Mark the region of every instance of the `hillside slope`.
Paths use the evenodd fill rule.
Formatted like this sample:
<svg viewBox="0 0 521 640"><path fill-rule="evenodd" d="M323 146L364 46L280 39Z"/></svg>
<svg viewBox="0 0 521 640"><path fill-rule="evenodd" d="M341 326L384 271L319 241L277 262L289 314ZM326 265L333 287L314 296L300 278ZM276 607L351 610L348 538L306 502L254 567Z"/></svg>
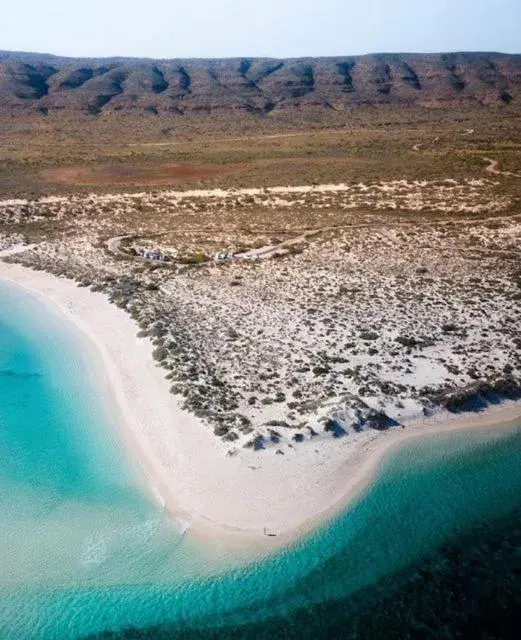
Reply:
<svg viewBox="0 0 521 640"><path fill-rule="evenodd" d="M54 113L62 112L99 114L112 111L186 114L222 112L232 114L244 113L273 114L280 112L308 112L341 111L362 106L429 107L482 106L508 104L521 100L521 56L496 53L408 54L378 54L363 56L329 58L271 59L266 58L161 60L119 58L95 59L76 59L40 54L0 51L0 108L3 114L26 112Z"/></svg>

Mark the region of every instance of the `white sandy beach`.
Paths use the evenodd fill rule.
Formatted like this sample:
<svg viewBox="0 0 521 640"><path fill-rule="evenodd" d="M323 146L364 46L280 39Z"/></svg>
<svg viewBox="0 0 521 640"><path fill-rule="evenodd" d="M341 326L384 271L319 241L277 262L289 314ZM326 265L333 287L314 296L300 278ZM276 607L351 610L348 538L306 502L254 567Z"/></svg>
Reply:
<svg viewBox="0 0 521 640"><path fill-rule="evenodd" d="M163 503L180 527L188 526L191 535L209 537L223 545L253 545L259 549L277 546L296 538L335 512L367 485L385 453L413 437L466 429L488 428L521 424L521 405L508 403L482 413L456 417L443 415L383 433L370 431L338 441L326 434L285 449L285 455L275 455L274 450L256 452L242 449L234 456L227 456L228 446L212 434L211 428L180 408L165 379L165 371L153 362L151 343L136 336L138 328L128 314L111 304L105 296L77 286L74 282L0 261L0 278L26 289L49 305L62 311L83 333L93 358L117 402L120 414L120 435L133 457L138 462L156 497Z"/></svg>

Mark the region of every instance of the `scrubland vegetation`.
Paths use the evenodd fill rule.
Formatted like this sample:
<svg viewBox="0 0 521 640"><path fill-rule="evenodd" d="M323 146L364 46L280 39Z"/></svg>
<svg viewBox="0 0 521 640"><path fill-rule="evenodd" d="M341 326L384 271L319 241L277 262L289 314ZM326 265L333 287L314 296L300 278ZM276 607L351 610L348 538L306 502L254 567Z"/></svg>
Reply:
<svg viewBox="0 0 521 640"><path fill-rule="evenodd" d="M128 126L134 116L113 114L71 123L65 118L58 129L50 120L17 119L0 148L0 171L5 198L0 204L0 230L2 243L31 244L31 250L6 258L77 280L80 285L104 292L135 319L138 336L149 341L175 395L233 448L244 446L277 450L305 439L343 437L369 427L379 429L421 417L441 406L453 410L479 408L496 399L518 397L521 374L520 310L521 190L517 111L509 109L460 110L459 119L430 109L355 111L351 122L331 127L292 123L288 128L267 119L260 126L241 118L232 134L227 118L193 118L164 134L160 118L141 118L139 130ZM490 173L490 158L498 162Z"/></svg>

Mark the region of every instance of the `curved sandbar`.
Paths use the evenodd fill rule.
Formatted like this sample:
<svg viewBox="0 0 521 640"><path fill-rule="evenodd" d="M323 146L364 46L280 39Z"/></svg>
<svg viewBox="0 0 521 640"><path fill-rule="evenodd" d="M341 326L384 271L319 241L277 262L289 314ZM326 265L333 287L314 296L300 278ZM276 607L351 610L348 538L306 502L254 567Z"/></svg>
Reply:
<svg viewBox="0 0 521 640"><path fill-rule="evenodd" d="M512 402L483 412L456 417L445 414L386 432L369 431L340 440L325 436L285 449L285 455L275 455L273 451L240 450L234 457L227 456L228 446L213 435L212 430L192 415L180 409L177 399L169 393L164 371L154 363L150 342L136 337L138 329L128 314L111 304L103 294L77 287L73 281L0 261L0 277L36 295L54 309L58 309L84 333L92 355L92 361L107 385L111 385L118 408L120 436L143 471L153 491L175 520L194 536L212 539L212 545L269 549L291 542L340 510L368 484L386 453L413 438L466 429L498 428L521 424L521 406Z"/></svg>

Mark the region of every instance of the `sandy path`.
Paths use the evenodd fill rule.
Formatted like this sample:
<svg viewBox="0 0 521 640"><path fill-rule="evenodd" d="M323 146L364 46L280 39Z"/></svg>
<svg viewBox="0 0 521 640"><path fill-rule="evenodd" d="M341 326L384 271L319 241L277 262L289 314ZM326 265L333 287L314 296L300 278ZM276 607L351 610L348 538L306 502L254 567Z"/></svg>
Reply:
<svg viewBox="0 0 521 640"><path fill-rule="evenodd" d="M271 258L283 251L288 250L293 246L325 233L339 230L382 227L389 228L390 224L364 223L351 223L344 225L326 226L306 231L299 235L275 245L269 245L234 255L234 259L245 260L258 260ZM398 226L402 228L412 227L416 228L421 226L457 224L470 225L482 224L491 221L508 221L518 218L521 214L512 214L507 216L491 216L483 218L464 218L447 220L446 218L422 221L409 222L405 221L394 221L391 226ZM143 261L149 260L140 256L131 256L121 250L121 241L138 237L134 235L123 235L111 238L106 241L106 246L111 253L127 258L131 257ZM518 255L520 252L482 248L469 249L464 247L455 247L460 251L479 251L487 253L502 255ZM257 233L286 233L286 229L280 230L267 230ZM149 236L161 237L169 232L152 232ZM194 232L193 228L185 231ZM198 266L204 266L204 262ZM180 229L181 233L186 230Z"/></svg>
<svg viewBox="0 0 521 640"><path fill-rule="evenodd" d="M303 132L280 134L273 134L253 136L246 136L216 139L208 139L206 143L235 142L268 139L290 138L314 135L347 135L349 132L344 129L338 130ZM191 141L187 140L177 140L179 141L139 143L132 143L126 146L136 147L134 146L147 147L158 147L185 144Z"/></svg>
<svg viewBox="0 0 521 640"><path fill-rule="evenodd" d="M437 137L434 139L429 143L418 143L414 145L413 145L412 149L417 152L421 151L421 147L425 146L428 144L433 145L437 143L440 139L440 137Z"/></svg>
<svg viewBox="0 0 521 640"><path fill-rule="evenodd" d="M430 143L417 143L413 145L412 149L417 152L420 151L420 150L422 146L426 146L426 144L434 144L440 140L440 137L438 136ZM473 129L467 129L460 135L463 137L470 136L476 131Z"/></svg>
<svg viewBox="0 0 521 640"><path fill-rule="evenodd" d="M113 237L106 241L106 245L108 250L112 253L116 255L126 255L121 251L120 246L122 241L130 239L134 236L131 235L123 235L119 236Z"/></svg>
<svg viewBox="0 0 521 640"><path fill-rule="evenodd" d="M499 162L490 158L484 157L483 160L489 163L485 170L487 172L492 174L504 176L511 177L521 178L521 174L511 172L503 171L498 170Z"/></svg>
<svg viewBox="0 0 521 640"><path fill-rule="evenodd" d="M234 258L246 260L253 259L267 259L273 257L283 251L288 250L292 247L302 242L307 242L308 239L318 235L329 229L331 229L327 227L311 230L291 239L289 239L275 245L268 245L257 249L234 255Z"/></svg>
<svg viewBox="0 0 521 640"><path fill-rule="evenodd" d="M498 170L499 162L496 160L485 157L482 159L489 164L485 169L486 172L496 175L499 175L509 177L521 178L521 174L506 171L502 171ZM425 146L430 143L416 143L412 148L414 152L419 152L421 148ZM461 135L464 137L472 135L476 131L473 129L468 129ZM437 137L429 144L433 144L439 141L441 139Z"/></svg>

